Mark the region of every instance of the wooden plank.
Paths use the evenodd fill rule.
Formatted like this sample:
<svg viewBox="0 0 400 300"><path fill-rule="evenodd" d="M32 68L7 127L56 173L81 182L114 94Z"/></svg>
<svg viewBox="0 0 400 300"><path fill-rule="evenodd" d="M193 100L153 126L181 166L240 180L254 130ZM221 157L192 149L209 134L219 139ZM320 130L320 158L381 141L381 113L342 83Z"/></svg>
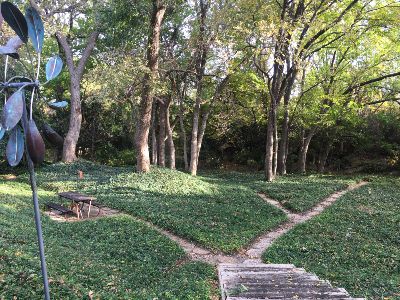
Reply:
<svg viewBox="0 0 400 300"><path fill-rule="evenodd" d="M274 300L291 299L301 300L310 299L316 300L331 299L337 300L344 299L348 300L352 299L345 289L339 288L335 288L327 281L319 279L315 274L308 273L303 269L297 268L293 265L287 264L280 265L274 264L251 264L221 264L218 268L222 300L239 300L262 299Z"/></svg>
<svg viewBox="0 0 400 300"><path fill-rule="evenodd" d="M71 191L67 191L69 192L64 192L58 193L59 196L63 198L69 199L75 201L81 201L83 202L88 201L92 201L96 200L96 197L91 196L87 195L77 192Z"/></svg>
<svg viewBox="0 0 400 300"><path fill-rule="evenodd" d="M72 214L73 212L73 211L63 206L56 203L49 202L49 203L44 204L49 208L56 210L62 213L63 214Z"/></svg>

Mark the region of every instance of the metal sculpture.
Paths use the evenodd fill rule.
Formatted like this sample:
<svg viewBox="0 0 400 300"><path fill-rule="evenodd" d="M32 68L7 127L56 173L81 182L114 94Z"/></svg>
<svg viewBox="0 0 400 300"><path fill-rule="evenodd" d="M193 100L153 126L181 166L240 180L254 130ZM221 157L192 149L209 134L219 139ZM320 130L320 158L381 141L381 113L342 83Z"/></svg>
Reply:
<svg viewBox="0 0 400 300"><path fill-rule="evenodd" d="M0 126L0 140L8 134L8 141L6 149L6 156L8 163L12 166L19 165L25 153L30 178L36 227L44 288L44 296L46 300L50 299L49 287L45 257L38 200L36 180L34 165L43 162L45 154L45 145L33 117L33 109L39 98L39 90L41 86L39 79L41 59L44 37L44 28L42 20L38 12L32 6L26 9L25 15L14 5L7 1L1 2L0 28L4 20L17 35L9 39L5 46L0 46L0 54L5 56L4 80L0 84L0 92L4 94L4 105L2 111ZM57 55L49 59L46 65L46 83L59 75L62 69L63 62ZM28 73L21 76L15 76L9 79L7 77L10 57L20 63ZM24 43L28 52L33 72L20 60L18 50ZM47 103L51 108L55 109L65 107L66 101ZM36 70L27 44L30 41L36 54Z"/></svg>

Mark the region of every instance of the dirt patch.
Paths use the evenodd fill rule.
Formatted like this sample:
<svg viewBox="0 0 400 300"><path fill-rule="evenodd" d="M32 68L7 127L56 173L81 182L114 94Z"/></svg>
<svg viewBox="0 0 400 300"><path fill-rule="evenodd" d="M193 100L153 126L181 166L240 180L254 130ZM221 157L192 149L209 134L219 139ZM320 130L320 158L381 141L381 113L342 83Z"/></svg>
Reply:
<svg viewBox="0 0 400 300"><path fill-rule="evenodd" d="M92 206L90 210L90 214L88 214L89 210L89 208L88 204L84 204L82 211L82 214L83 218L78 218L75 214L65 215L61 215L58 211L54 210L51 209L44 212L47 215L53 220L59 222L71 222L84 221L90 219L95 219L110 216L121 214L121 212L120 211L103 206L100 208Z"/></svg>
<svg viewBox="0 0 400 300"><path fill-rule="evenodd" d="M0 175L0 178L4 180L12 181L17 179L17 176L13 174L7 174L3 175Z"/></svg>

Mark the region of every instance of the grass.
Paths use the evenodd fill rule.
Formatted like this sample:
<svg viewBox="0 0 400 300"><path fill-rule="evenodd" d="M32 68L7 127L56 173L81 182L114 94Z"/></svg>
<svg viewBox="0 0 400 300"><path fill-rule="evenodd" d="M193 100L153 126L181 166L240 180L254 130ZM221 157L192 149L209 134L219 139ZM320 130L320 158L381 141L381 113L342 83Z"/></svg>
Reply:
<svg viewBox="0 0 400 300"><path fill-rule="evenodd" d="M251 242L254 238L262 233L275 227L287 219L286 215L281 211L265 202L257 196L254 190L246 186L236 184L230 180L222 180L216 181L209 177L194 177L182 172L159 168L153 168L149 174L139 174L132 172L132 168L120 168L101 166L86 162L71 165L59 164L46 167L38 172L39 185L46 189L57 191L72 189L76 189L76 175L78 169L83 170L86 178L78 184L78 189L97 196L99 202L150 222L211 249L230 253L238 250Z"/></svg>
<svg viewBox="0 0 400 300"><path fill-rule="evenodd" d="M208 299L216 293L214 286L215 271L211 266L201 263L185 262L185 253L178 245L142 223L134 220L128 216L117 216L82 222L68 223L57 223L43 215L43 226L52 297L56 299L89 299L89 294L93 293L93 299ZM13 182L0 182L0 299L42 299L42 293L37 244L29 186L23 183ZM39 194L41 203L54 199L54 193L40 190Z"/></svg>
<svg viewBox="0 0 400 300"><path fill-rule="evenodd" d="M75 164L57 164L44 167L38 171L41 203L55 198L55 191L77 189L97 196L100 202L129 214L82 222L61 224L44 217L43 222L52 292L58 299L89 299L89 293L94 292L94 299L208 299L215 296L215 270L209 265L185 261L185 253L179 246L130 216L139 217L212 249L231 252L241 249L262 232L269 230L286 220L286 216L279 210L262 201L255 192L263 192L280 201L288 208L297 211L305 211L335 191L357 181L362 177L326 176L290 176L279 178L274 183L264 183L262 173L205 173L195 178L181 172L154 167L149 174L136 174L129 168L113 168L82 161ZM296 227L278 240L263 256L265 262L292 263L348 289L352 295L377 299L400 299L400 271L397 263L400 256L399 215L400 203L398 199L400 179L377 178L370 185L347 194L321 215ZM0 185L0 300L13 298L30 299L41 299L41 285L29 187L26 183L9 181ZM76 182L77 170L84 171L84 180ZM19 181L27 181L23 176Z"/></svg>
<svg viewBox="0 0 400 300"><path fill-rule="evenodd" d="M281 263L293 263L297 266L305 267L309 271L317 273L321 278L328 279L337 286L345 287L353 296L366 297L370 299L400 299L400 271L399 267L400 251L400 202L399 198L400 180L388 177L376 180L368 185L347 194L320 215L309 221L296 227L287 234L282 237L270 248L264 254L263 258L265 262Z"/></svg>
<svg viewBox="0 0 400 300"><path fill-rule="evenodd" d="M265 182L263 173L240 173L230 172L228 173L208 174L208 176L217 180L228 180L236 184L241 184L250 187L254 190L265 194L269 197L281 202L284 207L294 212L304 212L310 209L314 206L333 193L340 190L344 189L350 185L360 180L361 176L355 176L315 175L290 175L279 177L274 182Z"/></svg>

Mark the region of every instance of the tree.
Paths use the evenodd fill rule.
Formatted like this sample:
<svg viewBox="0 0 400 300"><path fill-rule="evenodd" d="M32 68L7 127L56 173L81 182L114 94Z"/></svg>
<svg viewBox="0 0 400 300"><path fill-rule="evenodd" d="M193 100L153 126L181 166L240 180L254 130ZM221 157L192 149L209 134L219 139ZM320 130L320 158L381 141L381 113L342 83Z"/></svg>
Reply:
<svg viewBox="0 0 400 300"><path fill-rule="evenodd" d="M149 70L144 76L143 83L142 98L140 104L140 109L137 124L135 139L137 161L137 165L136 167L138 172L148 172L150 168L150 160L148 143L148 139L151 122L151 113L153 104L154 88L154 82L158 75L158 60L160 45L160 38L161 26L164 16L167 7L159 0L152 0L153 5L151 17L149 39L148 38L147 59L147 66Z"/></svg>
<svg viewBox="0 0 400 300"><path fill-rule="evenodd" d="M99 35L98 24L94 24L92 31L87 40L86 46L83 51L78 63L74 64L74 55L72 47L75 41L73 39L73 27L82 14L88 17L87 9L90 4L84 4L79 1L67 4L51 1L44 3L44 9L40 9L34 0L31 0L31 5L42 12L46 19L56 18L56 14L69 15L68 22L64 27L68 27L68 32L64 33L62 29L56 31L55 36L64 53L67 66L69 71L70 79L69 89L70 91L70 112L68 130L64 142L62 157L63 162L72 162L77 159L76 152L77 145L80 134L82 119L81 90L81 82L84 72L86 64L94 48Z"/></svg>

